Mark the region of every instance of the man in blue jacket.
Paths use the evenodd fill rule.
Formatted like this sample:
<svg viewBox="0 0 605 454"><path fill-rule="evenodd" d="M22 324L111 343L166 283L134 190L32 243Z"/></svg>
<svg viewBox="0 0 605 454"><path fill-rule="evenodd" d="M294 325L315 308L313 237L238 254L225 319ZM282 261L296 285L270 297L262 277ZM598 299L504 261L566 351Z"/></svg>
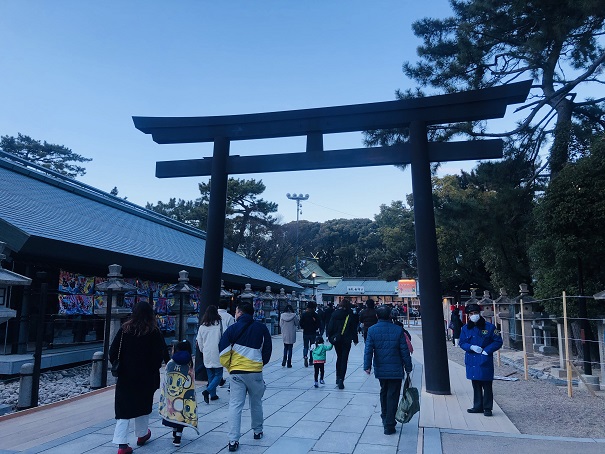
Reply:
<svg viewBox="0 0 605 454"><path fill-rule="evenodd" d="M390 322L391 309L386 306L381 306L375 310L379 321L368 329L364 355L364 369L367 374L371 373L372 361L374 366L374 375L379 380L381 388L380 392L381 416L384 427L384 434L390 435L395 433L395 415L397 410L402 383L404 376L404 368L409 374L413 368L403 328Z"/></svg>
<svg viewBox="0 0 605 454"><path fill-rule="evenodd" d="M241 434L241 415L247 393L249 398L251 420L251 427L257 440L263 438L263 415L262 398L264 394L265 388L262 372L263 366L269 362L272 351L272 343L270 334L265 324L253 320L254 309L250 303L241 303L237 306L235 316L236 322L225 330L219 344L220 359L221 363L228 371L231 376L229 410L229 420L230 424L228 449L232 452L237 451Z"/></svg>
<svg viewBox="0 0 605 454"><path fill-rule="evenodd" d="M503 342L499 332L494 325L488 322L480 315L481 309L479 305L473 303L467 305L465 311L469 318L468 323L462 327L459 341L459 345L465 352L466 378L472 381L474 395L473 407L466 411L470 413L482 413L486 416L492 416L493 402L493 395L492 386L494 375L493 353L502 347Z"/></svg>

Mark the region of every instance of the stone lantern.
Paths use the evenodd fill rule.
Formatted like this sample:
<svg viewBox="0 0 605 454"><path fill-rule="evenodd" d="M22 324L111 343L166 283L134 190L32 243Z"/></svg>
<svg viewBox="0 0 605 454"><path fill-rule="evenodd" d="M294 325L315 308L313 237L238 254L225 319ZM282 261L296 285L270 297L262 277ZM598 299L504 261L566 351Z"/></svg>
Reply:
<svg viewBox="0 0 605 454"><path fill-rule="evenodd" d="M307 297L304 293L301 293L299 299L298 304L298 308L299 314L303 315L302 314L306 308L308 304L308 300L309 301Z"/></svg>
<svg viewBox="0 0 605 454"><path fill-rule="evenodd" d="M522 331L525 331L525 337L526 345L533 345L532 332L532 322L539 314L534 311L535 301L536 301L529 293L527 284L523 283L519 285L520 293L513 301L515 324L515 333L514 338L515 348L522 349L522 341L523 343ZM533 355L533 351L526 351L527 355L529 356ZM523 329L521 326L523 323Z"/></svg>
<svg viewBox="0 0 605 454"><path fill-rule="evenodd" d="M32 279L2 268L2 261L6 259L6 255L4 254L5 244L4 242L0 242L0 324L7 322L10 319L16 317L16 310L8 308L9 287L14 286L27 286L31 285Z"/></svg>
<svg viewBox="0 0 605 454"><path fill-rule="evenodd" d="M238 298L239 298L240 302L245 303L251 304L254 308L254 300L256 296L252 291L251 286L251 284L245 284L245 288L243 292L240 294Z"/></svg>
<svg viewBox="0 0 605 454"><path fill-rule="evenodd" d="M180 341L185 339L184 334L186 330L184 314L188 314L194 312L194 308L190 302L190 295L198 290L189 284L188 272L185 270L179 271L178 283L171 286L166 289L166 292L177 297L178 304L173 303L170 309L172 313L176 313L178 317L177 326L175 332L175 336L176 340Z"/></svg>
<svg viewBox="0 0 605 454"><path fill-rule="evenodd" d="M501 334L504 346L508 347L512 347L511 334L511 330L514 330L515 324L513 317L514 315L514 307L511 300L509 299L505 288L500 288L500 296L494 301L496 306L497 316L501 324Z"/></svg>
<svg viewBox="0 0 605 454"><path fill-rule="evenodd" d="M231 292L225 289L223 280L221 280L221 288L219 297L219 301L224 302L224 301L228 302L228 308L231 309L231 304L234 294Z"/></svg>
<svg viewBox="0 0 605 454"><path fill-rule="evenodd" d="M294 312L296 312L299 304L299 299L295 291L292 291L291 295L290 293L289 303L292 307Z"/></svg>
<svg viewBox="0 0 605 454"><path fill-rule="evenodd" d="M476 293L477 289L475 288L471 288L470 291L470 297L465 303L465 305L474 304L479 304L479 300L477 298Z"/></svg>
<svg viewBox="0 0 605 454"><path fill-rule="evenodd" d="M285 310L285 308L287 304L287 296L283 288L280 288L280 292L277 296L278 306L277 330L277 334L281 334L281 329L279 323L281 315Z"/></svg>
<svg viewBox="0 0 605 454"><path fill-rule="evenodd" d="M273 334L273 322L271 316L271 312L273 309L273 302L275 298L271 291L271 287L267 286L264 293L263 292L260 296L262 303L262 309L264 313L264 320L270 333Z"/></svg>
<svg viewBox="0 0 605 454"><path fill-rule="evenodd" d="M494 301L490 297L490 292L487 290L485 290L482 299L476 303L481 307L482 312L482 316L487 319L488 317L491 318L491 323L496 325L495 319L494 308Z"/></svg>
<svg viewBox="0 0 605 454"><path fill-rule="evenodd" d="M105 316L104 342L102 368L101 383L101 387L107 386L107 376L109 347L111 342L120 328L121 324L120 319L126 316L131 311L123 306L123 296L125 292L137 290L136 286L127 283L122 279L121 266L116 264L109 266L108 280L99 284L95 288L100 291L106 293L106 303L104 308ZM117 303L114 308L113 302Z"/></svg>
<svg viewBox="0 0 605 454"><path fill-rule="evenodd" d="M601 316L597 322L598 336L598 340L600 360L600 368L601 372L600 383L600 389L603 390L605 389L605 316ZM598 302L603 303L603 300L605 300L605 291L601 291L593 296Z"/></svg>

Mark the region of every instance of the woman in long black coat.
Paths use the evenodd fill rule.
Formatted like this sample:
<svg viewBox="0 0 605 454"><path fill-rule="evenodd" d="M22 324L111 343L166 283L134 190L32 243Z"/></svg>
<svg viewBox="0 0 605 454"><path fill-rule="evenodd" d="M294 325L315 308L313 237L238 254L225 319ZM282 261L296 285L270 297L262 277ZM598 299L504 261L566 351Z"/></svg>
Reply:
<svg viewBox="0 0 605 454"><path fill-rule="evenodd" d="M137 445L142 446L151 437L151 432L148 427L149 417L152 411L154 393L160 386L160 369L163 361L170 361L166 344L157 324L152 307L146 302L139 302L133 309L132 317L124 323L112 342L109 353L109 358L112 363L119 359L119 373L117 381L115 396L115 403L116 425L112 442L119 445L118 454L132 454L132 449L128 444L129 426L130 420L134 418L134 430L137 437Z"/></svg>
<svg viewBox="0 0 605 454"><path fill-rule="evenodd" d="M460 317L460 312L458 308L456 308L451 312L450 324L452 331L452 341L454 346L457 345L461 334L461 330L463 325L462 321Z"/></svg>
<svg viewBox="0 0 605 454"><path fill-rule="evenodd" d="M350 301L347 297L340 301L338 308L331 316L327 331L328 338L333 345L337 357L336 366L336 384L339 389L344 389L344 380L346 375L348 360L352 341L356 346L358 343L358 338L357 331L358 319L351 309ZM336 335L341 339L334 341L333 336Z"/></svg>

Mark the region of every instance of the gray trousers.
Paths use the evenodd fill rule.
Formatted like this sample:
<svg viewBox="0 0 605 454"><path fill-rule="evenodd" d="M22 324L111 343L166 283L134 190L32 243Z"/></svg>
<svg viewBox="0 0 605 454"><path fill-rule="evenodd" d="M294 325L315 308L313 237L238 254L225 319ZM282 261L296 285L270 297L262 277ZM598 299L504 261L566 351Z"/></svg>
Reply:
<svg viewBox="0 0 605 454"><path fill-rule="evenodd" d="M251 428L255 433L259 433L263 431L263 416L262 399L266 387L263 378L262 372L257 373L239 374L235 373L231 374L229 409L229 420L230 424L229 437L229 442L239 441L241 434L241 418L242 410L248 393L249 400L251 419Z"/></svg>

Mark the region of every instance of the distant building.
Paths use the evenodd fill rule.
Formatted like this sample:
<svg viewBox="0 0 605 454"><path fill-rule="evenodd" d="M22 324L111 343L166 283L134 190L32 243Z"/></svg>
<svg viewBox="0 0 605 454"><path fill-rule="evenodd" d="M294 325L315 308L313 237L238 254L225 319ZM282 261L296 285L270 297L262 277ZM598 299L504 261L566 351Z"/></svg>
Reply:
<svg viewBox="0 0 605 454"><path fill-rule="evenodd" d="M329 297L333 298L335 302L345 298L349 298L353 304L364 303L370 298L374 300L376 304L384 304L388 303L401 305L408 303L413 307L419 307L419 300L416 298L403 298L398 296L398 282L381 280L374 278L369 278L344 278L334 287L323 292L324 297Z"/></svg>

